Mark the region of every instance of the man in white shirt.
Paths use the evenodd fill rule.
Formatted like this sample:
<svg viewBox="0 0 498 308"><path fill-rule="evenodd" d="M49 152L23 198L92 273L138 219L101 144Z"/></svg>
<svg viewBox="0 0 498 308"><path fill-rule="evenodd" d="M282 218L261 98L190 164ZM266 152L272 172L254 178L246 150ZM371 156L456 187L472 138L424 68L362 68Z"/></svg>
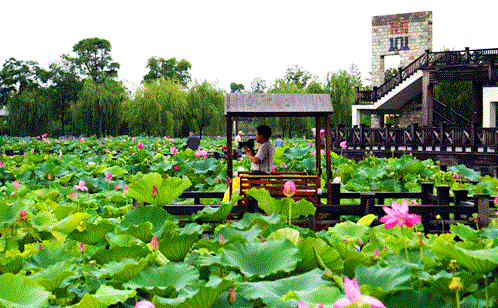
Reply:
<svg viewBox="0 0 498 308"><path fill-rule="evenodd" d="M270 174L273 163L275 150L273 145L269 141L272 134L270 127L266 125L262 125L257 127L256 140L260 145L256 154L253 153L252 149L250 149L246 146L244 150L247 156L252 162L250 170L250 174Z"/></svg>

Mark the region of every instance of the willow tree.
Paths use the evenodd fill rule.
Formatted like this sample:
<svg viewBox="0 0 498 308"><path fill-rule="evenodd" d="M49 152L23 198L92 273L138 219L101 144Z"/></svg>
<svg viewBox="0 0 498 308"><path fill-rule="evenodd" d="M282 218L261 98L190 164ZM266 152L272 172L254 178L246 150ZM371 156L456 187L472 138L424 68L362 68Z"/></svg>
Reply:
<svg viewBox="0 0 498 308"><path fill-rule="evenodd" d="M96 83L92 78L85 81L82 89L78 94L78 99L76 103L72 105L72 113L74 126L79 134L87 135L96 135L100 136L113 135L118 135L121 122L121 102L127 99L125 89L121 83L110 79L108 79L101 83Z"/></svg>
<svg viewBox="0 0 498 308"><path fill-rule="evenodd" d="M137 90L133 99L124 103L124 113L128 126L129 133L133 135L137 135L141 133L145 133L158 136L166 135L167 136L180 136L183 118L186 108L186 92L181 85L171 80L167 80L163 77L150 82L146 82Z"/></svg>
<svg viewBox="0 0 498 308"><path fill-rule="evenodd" d="M47 126L50 119L51 111L51 100L44 89L32 89L30 90L25 90L21 92L10 96L7 103L7 108L9 115L7 118L7 126L11 135L20 136L32 136L41 135L47 132Z"/></svg>
<svg viewBox="0 0 498 308"><path fill-rule="evenodd" d="M216 126L219 128L223 127L222 125L224 117L224 97L225 93L224 90L218 89L212 84L206 81L200 83L196 82L189 90L187 96L188 110L186 114L187 119L186 120L191 123L191 129L197 128L201 137L204 129L210 126ZM216 130L220 131L221 129Z"/></svg>

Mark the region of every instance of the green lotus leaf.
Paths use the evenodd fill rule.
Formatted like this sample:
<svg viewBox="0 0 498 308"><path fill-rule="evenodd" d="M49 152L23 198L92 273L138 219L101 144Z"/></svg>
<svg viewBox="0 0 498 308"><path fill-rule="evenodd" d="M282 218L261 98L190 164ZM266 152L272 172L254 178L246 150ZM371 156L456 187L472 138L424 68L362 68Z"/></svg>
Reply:
<svg viewBox="0 0 498 308"><path fill-rule="evenodd" d="M337 271L342 270L343 266L342 260L338 252L334 248L330 246L323 240L319 238L309 237L301 237L299 231L291 228L283 228L271 233L268 237L268 239L279 239L286 238L292 242L299 251L301 259L296 268L299 271L309 271L316 268L321 264L333 271Z"/></svg>
<svg viewBox="0 0 498 308"><path fill-rule="evenodd" d="M238 229L243 230L250 228L255 225L258 225L263 231L266 230L269 225L277 223L282 221L283 217L279 214L275 214L264 216L260 213L245 213L240 221L233 223L232 222L232 226Z"/></svg>
<svg viewBox="0 0 498 308"><path fill-rule="evenodd" d="M482 235L483 235L490 239L497 239L498 237L498 228L494 227L489 227L487 228L481 229Z"/></svg>
<svg viewBox="0 0 498 308"><path fill-rule="evenodd" d="M114 224L109 221L110 220L104 219L100 219L96 224L88 223L84 224L85 229L83 231L75 230L68 234L68 238L70 238L78 242L82 242L86 244L94 244L98 242L104 238L107 233L114 230Z"/></svg>
<svg viewBox="0 0 498 308"><path fill-rule="evenodd" d="M460 264L470 270L479 274L484 274L493 271L498 265L498 246L489 249L473 250L467 250L456 246L447 242L441 238L435 240L432 250L436 256L442 258L455 259Z"/></svg>
<svg viewBox="0 0 498 308"><path fill-rule="evenodd" d="M119 166L113 166L105 169L101 172L104 178L106 174L110 172L113 176L113 178L118 178L123 176L127 174L128 172L127 170Z"/></svg>
<svg viewBox="0 0 498 308"><path fill-rule="evenodd" d="M159 267L149 267L144 269L136 276L122 285L126 288L135 289L141 288L148 291L149 293L165 297L170 297L180 290L188 286L197 286L199 279L199 273L198 269L185 263L179 263L169 262Z"/></svg>
<svg viewBox="0 0 498 308"><path fill-rule="evenodd" d="M101 285L95 294L85 294L79 303L70 307L90 307L94 308L100 307L104 308L112 306L118 303L124 303L128 299L133 297L137 294L135 290L117 290L110 286L106 285Z"/></svg>
<svg viewBox="0 0 498 308"><path fill-rule="evenodd" d="M220 267L224 266L224 264L221 258L222 258L222 254L210 255L212 254L203 254L205 255L200 255L196 260L196 264L200 266L216 266Z"/></svg>
<svg viewBox="0 0 498 308"><path fill-rule="evenodd" d="M218 163L217 165L217 160L214 158L205 158L205 159L193 161L192 168L195 174L204 174L210 171L214 171L217 169Z"/></svg>
<svg viewBox="0 0 498 308"><path fill-rule="evenodd" d="M97 275L101 278L112 278L118 281L123 282L128 281L140 273L149 263L146 259L142 259L139 261L132 259L123 259L118 262L110 262L103 265L99 270Z"/></svg>
<svg viewBox="0 0 498 308"><path fill-rule="evenodd" d="M116 207L112 205L109 204L104 206L107 212L106 215L106 217L113 217L113 218L122 216L133 209L132 204L120 207ZM114 203L119 203L119 200L110 199Z"/></svg>
<svg viewBox="0 0 498 308"><path fill-rule="evenodd" d="M8 204L3 200L0 201L0 206L2 209L0 212L0 227L4 226L8 226L13 223L14 223L17 218L18 218L21 211L24 207L25 207L23 203L19 201L14 203Z"/></svg>
<svg viewBox="0 0 498 308"><path fill-rule="evenodd" d="M188 224L183 228L179 230L176 225L169 221L167 221L163 232L159 238L158 236L159 249L164 256L169 260L176 262L184 261L183 260L193 244L197 242L203 231L200 225L193 223Z"/></svg>
<svg viewBox="0 0 498 308"><path fill-rule="evenodd" d="M383 292L387 292L411 289L410 281L411 279L411 271L409 267L404 264L388 264L385 268L378 265L371 267L367 267L363 265L356 266L356 274L355 276L357 281L360 286L364 284L368 285L372 288L380 288Z"/></svg>
<svg viewBox="0 0 498 308"><path fill-rule="evenodd" d="M51 231L54 224L56 224L58 221L54 214L44 210L39 212L35 215L33 217L31 221L31 226L32 226L39 231Z"/></svg>
<svg viewBox="0 0 498 308"><path fill-rule="evenodd" d="M135 199L139 202L143 202L160 206L171 204L173 200L181 195L185 189L191 186L190 180L185 175L182 179L175 177L170 177L164 178L158 173L148 173L140 179L136 179L128 185L128 189L126 193L127 196ZM154 186L157 190L157 195L151 194Z"/></svg>
<svg viewBox="0 0 498 308"><path fill-rule="evenodd" d="M85 212L77 212L70 216L69 216L62 220L58 223L52 228L52 231L58 231L63 233L68 234L75 230L78 226L79 227L81 222L86 219L90 217L91 215Z"/></svg>
<svg viewBox="0 0 498 308"><path fill-rule="evenodd" d="M350 240L354 240L356 241L364 238L369 231L369 227L365 226L360 226L355 223L351 221L346 221L337 224L330 228L329 228L328 232L333 236L340 238L342 240L346 239Z"/></svg>
<svg viewBox="0 0 498 308"><path fill-rule="evenodd" d="M195 220L200 219L208 221L222 221L226 220L228 216L231 212L233 207L237 202L243 198L243 197L237 194L233 194L230 202L226 202L221 203L220 207L216 208L208 206L206 206L200 211L194 214L192 218Z"/></svg>
<svg viewBox="0 0 498 308"><path fill-rule="evenodd" d="M17 307L21 308L32 307L46 307L48 304L48 297L50 296L50 292L45 291L43 288L28 277L17 275L10 273L6 273L1 275L0 276L0 305L7 307Z"/></svg>
<svg viewBox="0 0 498 308"><path fill-rule="evenodd" d="M288 198L284 198L278 199L272 198L267 190L263 188L252 188L246 191L246 195L250 196L254 198L258 201L258 207L262 209L267 215L271 215L275 213L288 217L289 209L291 206L291 218L293 219L298 218L302 216L314 215L316 211L316 207L310 202L304 199L302 199L296 202L292 199Z"/></svg>
<svg viewBox="0 0 498 308"><path fill-rule="evenodd" d="M240 238L244 239L244 241L251 242L255 241L258 236L262 235L262 229L257 225L253 225L250 229L246 230L239 230L231 226L226 227L220 230L215 234L215 238L218 239L220 234L225 238L227 244L234 242L240 242Z"/></svg>
<svg viewBox="0 0 498 308"><path fill-rule="evenodd" d="M333 304L339 299L345 297L337 287L330 287L325 285L321 285L317 287L310 290L302 291L291 291L282 298L282 301L287 301L290 299L301 300L306 303L310 307L314 307L318 306L322 303L324 308L333 308Z"/></svg>
<svg viewBox="0 0 498 308"><path fill-rule="evenodd" d="M383 303L386 307L400 308L405 307L415 307L434 308L438 308L453 307L447 304L440 298L436 296L433 293L426 291L406 290L402 290L386 297Z"/></svg>
<svg viewBox="0 0 498 308"><path fill-rule="evenodd" d="M294 291L297 293L301 291L306 292L323 285L330 286L331 284L321 278L323 271L319 269L316 269L303 274L280 279L275 281L242 282L239 285L240 291L236 296L242 296L248 300L256 300L260 299L269 307L296 307L297 301L293 299L286 301L281 301L281 298L285 297L290 291Z"/></svg>
<svg viewBox="0 0 498 308"><path fill-rule="evenodd" d="M474 229L469 226L465 225L458 223L460 224L454 224L450 225L450 229L451 233L456 235L461 239L465 241L476 242L478 241L479 233L478 231Z"/></svg>
<svg viewBox="0 0 498 308"><path fill-rule="evenodd" d="M264 243L244 243L246 244L236 243L232 244L224 249L221 261L227 266L239 269L242 274L249 278L260 278L278 274L284 272L290 272L295 269L297 264L300 260L299 251L288 239L267 241Z"/></svg>
<svg viewBox="0 0 498 308"><path fill-rule="evenodd" d="M58 288L62 281L68 277L74 275L73 268L75 267L70 262L66 260L54 264L33 274L31 278L35 280L39 285L43 286L46 290L51 292Z"/></svg>
<svg viewBox="0 0 498 308"><path fill-rule="evenodd" d="M90 257L98 263L102 265L113 261L118 262L124 259L133 259L138 260L144 258L148 255L150 251L147 247L134 244L130 244L129 246L124 247L120 247L116 246L109 249L100 248Z"/></svg>
<svg viewBox="0 0 498 308"><path fill-rule="evenodd" d="M166 298L155 296L152 301L156 308L189 308L193 307L198 308L203 308L220 307L218 306L213 306L222 293L230 288L234 285L233 281L220 278L212 275L206 284L201 284L197 290L191 291L187 289L182 290L177 298Z"/></svg>
<svg viewBox="0 0 498 308"><path fill-rule="evenodd" d="M137 239L138 238L130 234L116 234L111 232L107 234L106 235L106 239L108 243L109 243L111 247L118 246L126 246L130 244L131 243L136 243ZM149 232L151 227L149 223Z"/></svg>
<svg viewBox="0 0 498 308"><path fill-rule="evenodd" d="M167 211L163 209L158 207L148 206L138 206L130 211L124 216L122 220L117 226L122 230L127 230L133 226L143 228L142 223L148 223L152 224L151 234L150 234L145 238L139 237L142 241L147 242L151 241L152 235L158 236L163 230L165 222L169 220L174 220L174 217L170 215ZM131 232L136 232L138 228L132 228ZM128 233L133 235L135 233Z"/></svg>
<svg viewBox="0 0 498 308"><path fill-rule="evenodd" d="M17 255L13 257L6 260L1 260L0 263L0 273L12 273L16 274L17 273L21 270L23 266L24 259L21 255Z"/></svg>
<svg viewBox="0 0 498 308"><path fill-rule="evenodd" d="M464 176L464 178L470 181L479 181L481 180L481 176L480 172L478 172L465 166L466 165L453 165L449 167L448 166L448 170L455 173L455 172L459 174Z"/></svg>
<svg viewBox="0 0 498 308"><path fill-rule="evenodd" d="M288 161L301 160L310 153L312 152L309 148L299 147L290 147L285 150L285 151L283 155L283 158Z"/></svg>
<svg viewBox="0 0 498 308"><path fill-rule="evenodd" d="M172 161L164 160L166 159L161 159L159 162L155 161L154 162L150 168L151 173L152 172L156 172L158 171L160 172L164 172L173 169L174 165L176 165L176 162Z"/></svg>
<svg viewBox="0 0 498 308"><path fill-rule="evenodd" d="M24 267L29 269L34 268L36 269L47 268L60 262L73 260L73 257L67 252L63 250L57 250L43 249L38 251L38 253L32 256L24 262Z"/></svg>

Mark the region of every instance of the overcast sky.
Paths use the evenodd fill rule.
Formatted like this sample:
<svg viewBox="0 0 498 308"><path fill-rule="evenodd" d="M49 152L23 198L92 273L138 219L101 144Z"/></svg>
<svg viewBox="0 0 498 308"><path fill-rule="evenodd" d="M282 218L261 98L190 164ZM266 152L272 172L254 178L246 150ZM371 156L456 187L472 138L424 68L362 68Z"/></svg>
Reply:
<svg viewBox="0 0 498 308"><path fill-rule="evenodd" d="M433 11L433 51L439 51L445 48L460 50L468 46L472 49L489 48L498 48L496 18L498 11L492 1L475 0L470 2L424 0L412 1L349 1L315 0L287 1L191 0L164 1L144 0L137 1L91 0L82 1L24 0L12 1L0 0L0 59L2 66L6 59L13 57L19 60L34 60L44 67L64 53L72 52L72 46L82 39L93 37L104 38L112 44L112 58L122 65L117 75L131 88L136 87L147 72L147 59L153 56L167 58L187 59L192 65L191 76L200 81L207 80L228 91L231 82L243 83L247 90L256 76L265 79L268 86L277 78L283 77L287 68L297 64L323 81L327 73L339 70L348 70L351 64L357 64L367 85L371 66L371 16L424 11Z"/></svg>

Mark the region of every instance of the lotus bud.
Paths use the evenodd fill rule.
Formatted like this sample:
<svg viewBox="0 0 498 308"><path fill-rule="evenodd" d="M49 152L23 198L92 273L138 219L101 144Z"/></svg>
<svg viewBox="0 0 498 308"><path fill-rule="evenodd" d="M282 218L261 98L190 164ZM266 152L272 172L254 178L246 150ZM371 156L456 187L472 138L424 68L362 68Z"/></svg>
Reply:
<svg viewBox="0 0 498 308"><path fill-rule="evenodd" d="M19 187L19 182L16 180L14 180L13 183L13 187L16 189L20 188Z"/></svg>
<svg viewBox="0 0 498 308"><path fill-rule="evenodd" d="M378 250L379 249L375 249L374 253L373 254L373 258L374 260L378 260L380 256L380 254Z"/></svg>
<svg viewBox="0 0 498 308"><path fill-rule="evenodd" d="M48 174L47 177L48 180L52 180L52 178L51 174Z"/></svg>
<svg viewBox="0 0 498 308"><path fill-rule="evenodd" d="M144 148L144 144L142 143L138 143L137 146L138 149L143 149Z"/></svg>
<svg viewBox="0 0 498 308"><path fill-rule="evenodd" d="M331 270L329 268L325 268L325 269L322 274L322 279L330 281L333 281L333 277L332 279L333 274Z"/></svg>
<svg viewBox="0 0 498 308"><path fill-rule="evenodd" d="M80 253L82 254L84 253L86 248L85 247L84 243L82 242L81 241L78 248Z"/></svg>
<svg viewBox="0 0 498 308"><path fill-rule="evenodd" d="M456 272L458 268L457 261L454 259L450 260L450 261L448 265L448 267L451 271Z"/></svg>
<svg viewBox="0 0 498 308"><path fill-rule="evenodd" d="M265 241L262 236L258 236L257 238L261 243L265 243Z"/></svg>
<svg viewBox="0 0 498 308"><path fill-rule="evenodd" d="M340 147L344 149L347 148L347 142L346 141L342 141L340 144Z"/></svg>
<svg viewBox="0 0 498 308"><path fill-rule="evenodd" d="M125 195L128 189L128 187L126 183L123 188L123 192Z"/></svg>
<svg viewBox="0 0 498 308"><path fill-rule="evenodd" d="M150 247L153 249L151 250L157 251L159 249L159 245L157 237L154 235L152 238L152 239L150 243Z"/></svg>
<svg viewBox="0 0 498 308"><path fill-rule="evenodd" d="M233 288L230 288L230 289L228 293L227 300L230 305L231 305L235 302L236 298L236 294Z"/></svg>
<svg viewBox="0 0 498 308"><path fill-rule="evenodd" d="M453 277L449 285L449 288L454 291L459 291L463 290L463 284L460 278L461 277Z"/></svg>
<svg viewBox="0 0 498 308"><path fill-rule="evenodd" d="M111 172L108 172L105 176L105 180L107 180L107 181L111 180L113 176Z"/></svg>
<svg viewBox="0 0 498 308"><path fill-rule="evenodd" d="M26 210L23 209L22 211L21 209L18 219L15 220L17 221L27 221L27 217L28 215L26 211Z"/></svg>
<svg viewBox="0 0 498 308"><path fill-rule="evenodd" d="M226 241L223 235L221 234L219 234L219 241L221 245L222 243L222 245L226 243Z"/></svg>
<svg viewBox="0 0 498 308"><path fill-rule="evenodd" d="M291 197L295 194L296 190L296 187L294 181L290 180L286 182L285 181L283 192L286 197Z"/></svg>
<svg viewBox="0 0 498 308"><path fill-rule="evenodd" d="M157 196L158 192L157 188L155 187L157 186L152 186L152 190L151 192L153 197Z"/></svg>

